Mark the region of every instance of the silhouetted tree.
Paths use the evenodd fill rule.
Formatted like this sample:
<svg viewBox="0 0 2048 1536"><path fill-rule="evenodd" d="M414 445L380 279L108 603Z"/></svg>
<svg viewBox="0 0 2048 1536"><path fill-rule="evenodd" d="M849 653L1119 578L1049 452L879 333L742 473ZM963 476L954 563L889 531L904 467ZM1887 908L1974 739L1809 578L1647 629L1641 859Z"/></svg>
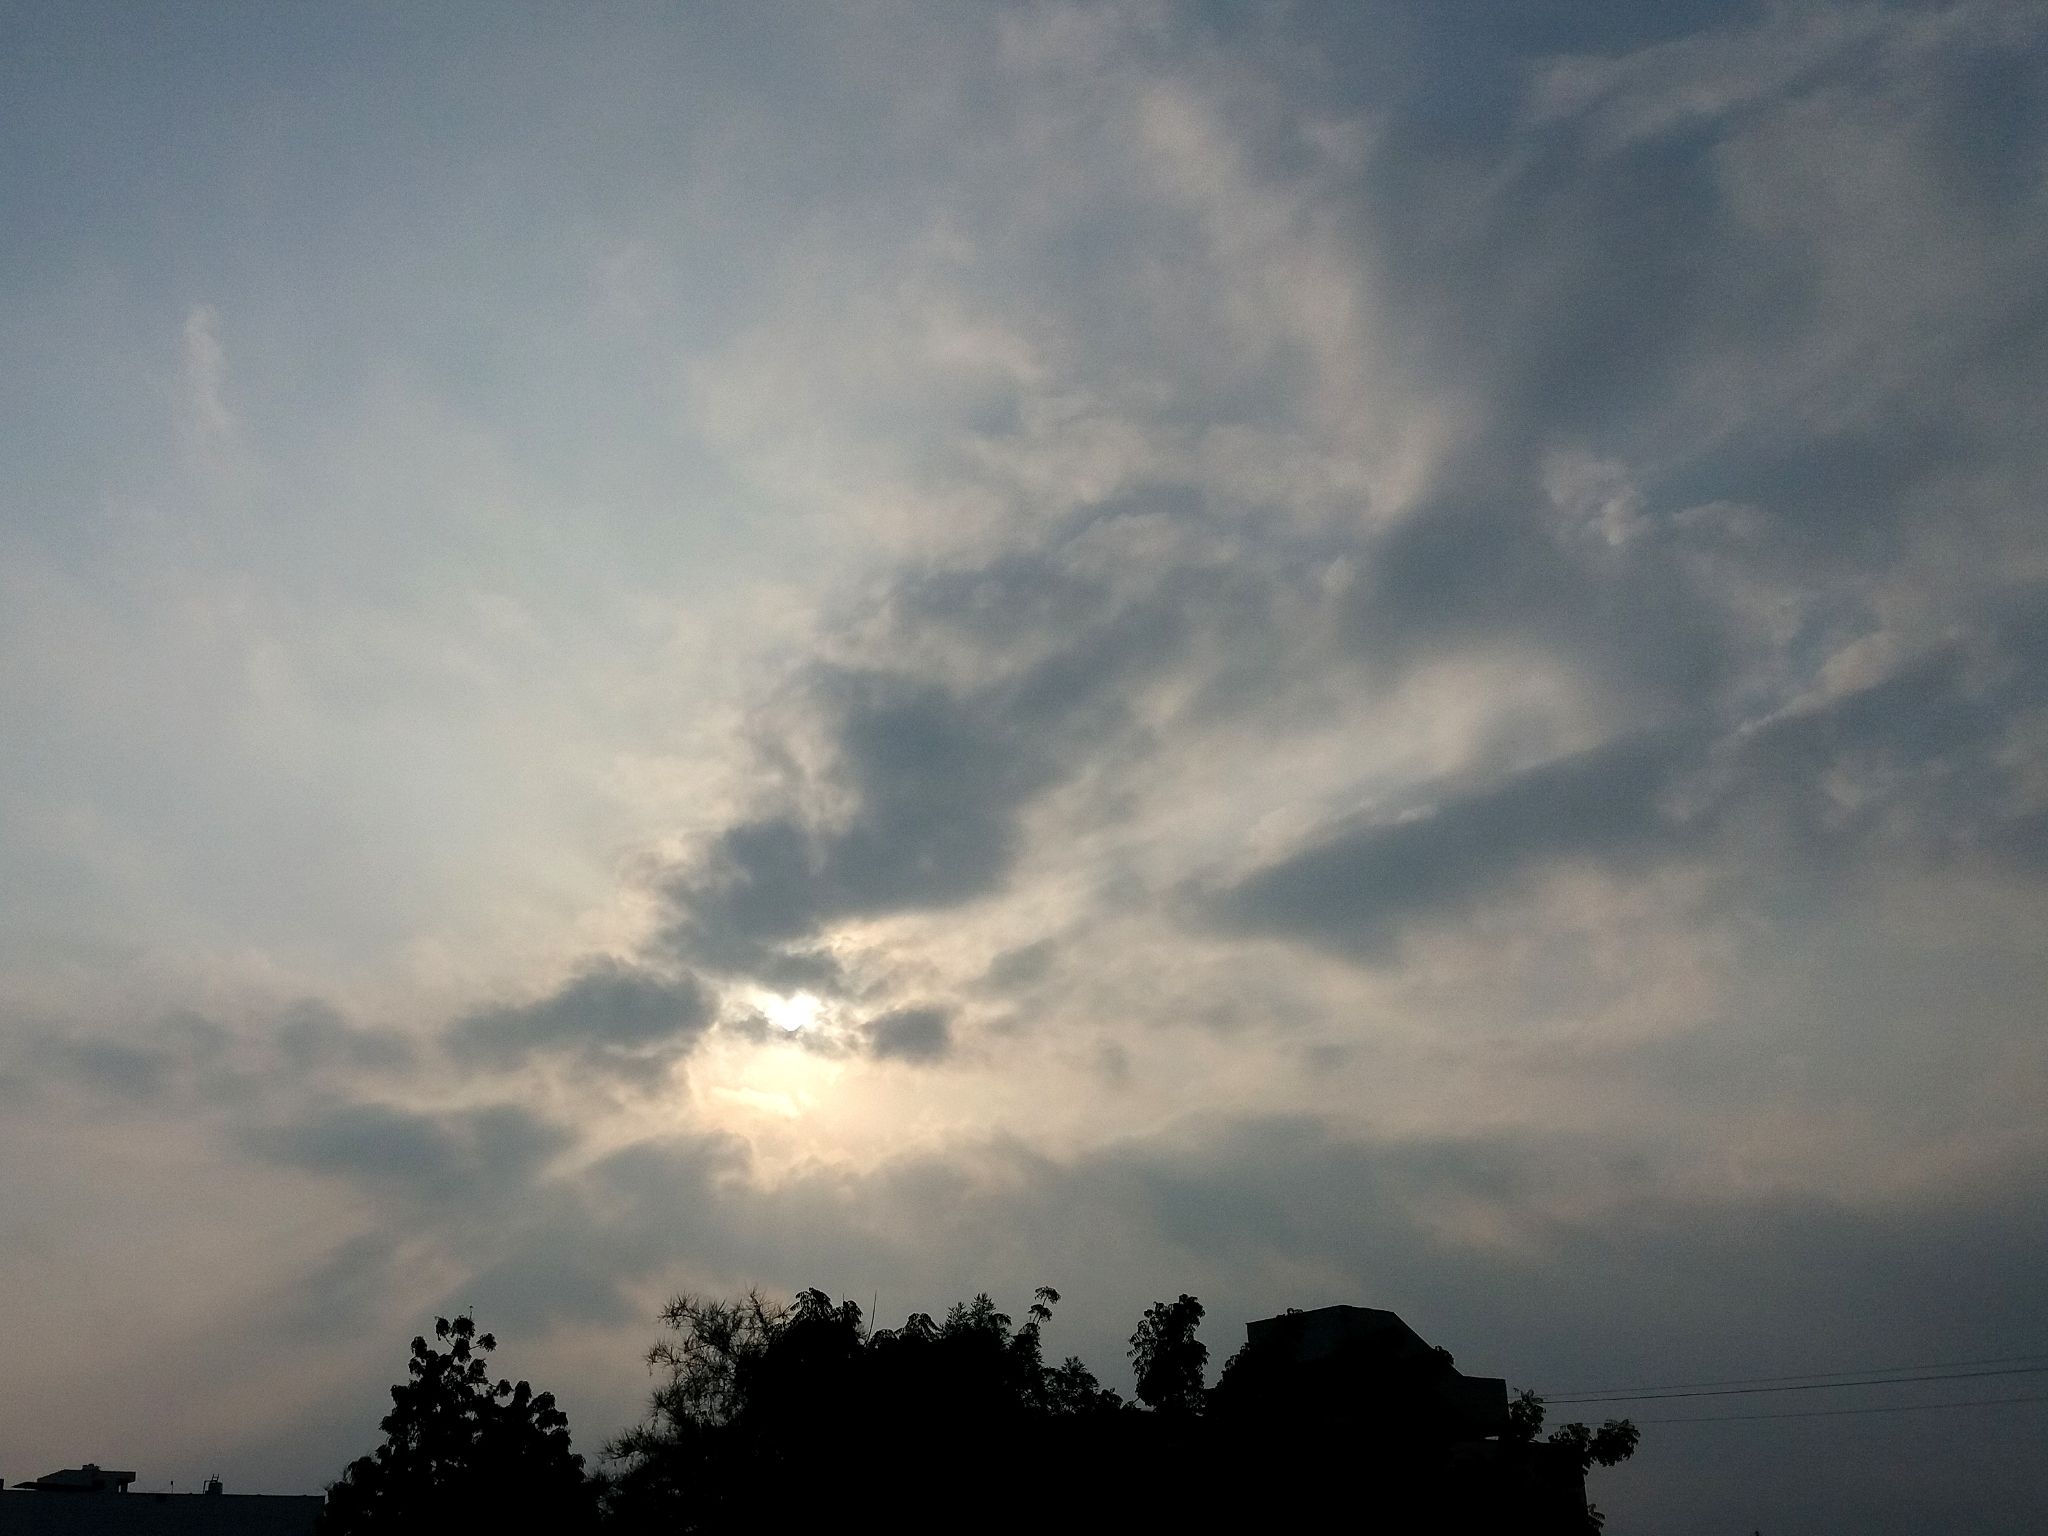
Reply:
<svg viewBox="0 0 2048 1536"><path fill-rule="evenodd" d="M985 1294L949 1307L942 1321L914 1312L899 1329L870 1330L858 1306L809 1289L785 1307L753 1293L733 1302L678 1296L661 1315L669 1334L649 1351L648 1364L660 1376L647 1421L606 1448L620 1468L607 1497L620 1530L710 1531L780 1529L826 1520L842 1523L854 1492L870 1502L866 1517L905 1529L966 1525L1009 1528L1047 1485L1041 1470L1013 1480L1000 1510L988 1508L1001 1459L1042 1463L1057 1441L1064 1456L1077 1442L1059 1427L1096 1422L1122 1405L1077 1359L1046 1367L1041 1340L1059 1293L1040 1287L1020 1327Z"/></svg>
<svg viewBox="0 0 2048 1536"><path fill-rule="evenodd" d="M1301 1359L1291 1347L1239 1351L1207 1394L1202 1304L1189 1294L1148 1307L1129 1343L1144 1412L1132 1411L1076 1357L1048 1365L1043 1342L1060 1295L1041 1287L1018 1324L986 1294L876 1330L856 1305L807 1289L786 1306L753 1293L733 1301L678 1296L662 1314L666 1334L646 1356L658 1378L647 1421L606 1448L619 1470L605 1489L613 1536L880 1527L901 1535L970 1529L980 1534L1294 1529L1326 1521L1334 1497L1363 1525L1398 1530L1521 1528L1554 1533L1597 1518L1583 1499L1583 1467L1624 1457L1634 1444L1632 1425L1568 1426L1541 1444L1542 1400L1526 1393L1511 1409L1510 1445L1476 1451L1469 1423L1444 1405L1457 1399L1452 1358L1402 1330L1378 1344Z"/></svg>
<svg viewBox="0 0 2048 1536"><path fill-rule="evenodd" d="M1198 1299L1183 1293L1175 1302L1159 1302L1148 1308L1131 1338L1129 1352L1136 1378L1136 1394L1141 1401L1161 1412L1187 1414L1201 1411L1208 1350L1195 1335L1205 1311Z"/></svg>
<svg viewBox="0 0 2048 1536"><path fill-rule="evenodd" d="M1628 1419L1608 1419L1597 1430L1577 1422L1561 1425L1548 1436L1544 1443L1568 1447L1579 1457L1582 1472L1596 1464L1608 1468L1630 1458L1640 1440L1639 1429ZM1509 1401L1510 1430L1506 1438L1519 1443L1533 1443L1541 1432L1546 1418L1545 1400L1533 1391L1523 1390Z"/></svg>
<svg viewBox="0 0 2048 1536"><path fill-rule="evenodd" d="M728 1300L678 1294L663 1310L660 1321L670 1334L650 1347L645 1362L659 1377L646 1422L609 1442L604 1454L624 1471L607 1486L607 1501L614 1524L696 1530L737 1527L747 1490L746 1443L761 1415L753 1412L770 1348L788 1327L794 1309L751 1290L744 1297Z"/></svg>
<svg viewBox="0 0 2048 1536"><path fill-rule="evenodd" d="M527 1381L491 1380L487 1357L497 1344L491 1333L478 1334L470 1316L435 1320L436 1349L422 1337L412 1339L407 1382L392 1386L393 1409L380 1422L387 1439L373 1454L354 1461L331 1488L320 1521L321 1536L407 1536L472 1528L573 1533L595 1526L595 1488L584 1476L582 1458L571 1452L567 1421L550 1392L535 1393Z"/></svg>
<svg viewBox="0 0 2048 1536"><path fill-rule="evenodd" d="M1559 1448L1576 1458L1582 1476L1596 1464L1608 1468L1630 1458L1639 1443L1640 1432L1631 1420L1610 1418L1595 1429L1577 1421L1558 1426L1542 1443ZM1531 1390L1522 1390L1509 1403L1510 1430L1504 1438L1517 1443L1533 1444L1542 1431L1546 1416L1545 1399ZM1604 1517L1595 1504L1587 1503L1587 1530L1597 1534L1604 1525Z"/></svg>
<svg viewBox="0 0 2048 1536"><path fill-rule="evenodd" d="M1541 1431L1546 1412L1544 1399L1533 1391L1524 1389L1510 1400L1508 1409L1509 1429L1503 1438L1515 1443L1532 1444Z"/></svg>
<svg viewBox="0 0 2048 1536"><path fill-rule="evenodd" d="M1115 1412L1123 1406L1120 1394L1103 1386L1079 1358L1070 1356L1059 1365L1045 1371L1046 1406L1051 1413L1062 1416L1083 1417Z"/></svg>

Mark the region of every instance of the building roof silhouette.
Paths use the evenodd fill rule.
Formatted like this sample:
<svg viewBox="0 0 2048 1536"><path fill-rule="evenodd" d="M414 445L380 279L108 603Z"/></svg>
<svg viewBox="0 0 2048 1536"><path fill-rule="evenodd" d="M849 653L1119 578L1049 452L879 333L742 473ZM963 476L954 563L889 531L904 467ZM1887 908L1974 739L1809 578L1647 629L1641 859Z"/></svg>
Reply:
<svg viewBox="0 0 2048 1536"><path fill-rule="evenodd" d="M136 1480L137 1472L104 1468L95 1463L87 1462L80 1467L64 1469L15 1485L16 1489L63 1493L87 1493L124 1492Z"/></svg>

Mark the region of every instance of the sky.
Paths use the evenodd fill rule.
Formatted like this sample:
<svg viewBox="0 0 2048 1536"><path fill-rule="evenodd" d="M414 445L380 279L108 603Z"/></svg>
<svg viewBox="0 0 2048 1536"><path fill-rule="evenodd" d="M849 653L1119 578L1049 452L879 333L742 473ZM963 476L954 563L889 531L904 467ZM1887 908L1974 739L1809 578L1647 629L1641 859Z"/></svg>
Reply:
<svg viewBox="0 0 2048 1536"><path fill-rule="evenodd" d="M1547 1392L2043 1355L2048 1143L2048 9L2039 4L1249 4L0 5L0 1474L101 1461L162 1485L314 1492L366 1449L412 1334L462 1308L501 1337L500 1364L558 1392L585 1453L639 1416L658 1306L674 1292L821 1287L896 1320L985 1289L1018 1316L1040 1283L1064 1294L1047 1342L1127 1388L1124 1340L1150 1301L1194 1292L1218 1364L1252 1317L1339 1302L1392 1308L1469 1370ZM2048 1394L2038 1374L1908 1388L1638 1405L1642 1450L1592 1485L1616 1531L2000 1532L2048 1523L2048 1403L1668 1425L1657 1419Z"/></svg>

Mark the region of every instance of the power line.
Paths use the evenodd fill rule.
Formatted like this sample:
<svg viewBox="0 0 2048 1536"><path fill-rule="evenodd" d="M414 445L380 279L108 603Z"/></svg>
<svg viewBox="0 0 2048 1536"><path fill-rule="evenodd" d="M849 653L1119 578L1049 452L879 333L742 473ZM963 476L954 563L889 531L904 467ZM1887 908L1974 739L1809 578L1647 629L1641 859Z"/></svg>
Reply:
<svg viewBox="0 0 2048 1536"><path fill-rule="evenodd" d="M1986 1399L1968 1399L1906 1404L1891 1404L1829 1409L1780 1411L1748 1414L1712 1415L1642 1419L1641 1424L1667 1425L1905 1412L2048 1402L2048 1394Z"/></svg>
<svg viewBox="0 0 2048 1536"><path fill-rule="evenodd" d="M1627 1388L1570 1389L1557 1395L1552 1401L1601 1393L1619 1397L1631 1392L1658 1392L1681 1389L1723 1387L1801 1381L1824 1377L1890 1375L1898 1372L1947 1370L1983 1366L2014 1365L2048 1361L2048 1354L2023 1354L2017 1356L1993 1357L1959 1361L1925 1362L1893 1366L1848 1368L1831 1371L1808 1371L1783 1375L1720 1379Z"/></svg>
<svg viewBox="0 0 2048 1536"><path fill-rule="evenodd" d="M1788 1385L1681 1390L1551 1399L1546 1399L1546 1404L1574 1405L1609 1402L1657 1401L1670 1399L1732 1395L1748 1395L1891 1385L2042 1373L2048 1371L2048 1364L2000 1369L1939 1373L1854 1380L1814 1381Z"/></svg>
<svg viewBox="0 0 2048 1536"><path fill-rule="evenodd" d="M2027 1376L2048 1369L2048 1364L2006 1364L2023 1360L2048 1360L2048 1356L2021 1354L1992 1360L1952 1360L1924 1366L1873 1366L1867 1370L1809 1370L1797 1376L1741 1376L1716 1382L1674 1382L1669 1386L1636 1386L1636 1390L1609 1389L1600 1393L1562 1393L1544 1399L1544 1403L1646 1403L1658 1397L1727 1397L1741 1393L1804 1393L1826 1386L1878 1386L1918 1380L1957 1380L1962 1376ZM1904 1377L1896 1371L1944 1372L1951 1366L2008 1366L2003 1370L1963 1370L1954 1374L1922 1374ZM1773 1386L1768 1382L1795 1382L1790 1386ZM1848 1376L1862 1376L1863 1380L1842 1380Z"/></svg>

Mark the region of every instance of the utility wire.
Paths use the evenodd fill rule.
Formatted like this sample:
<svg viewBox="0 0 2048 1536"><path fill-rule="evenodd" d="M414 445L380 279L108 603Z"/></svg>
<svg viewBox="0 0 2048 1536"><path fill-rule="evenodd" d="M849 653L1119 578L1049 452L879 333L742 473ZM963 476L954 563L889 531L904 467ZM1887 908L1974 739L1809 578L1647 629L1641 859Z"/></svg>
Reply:
<svg viewBox="0 0 2048 1536"><path fill-rule="evenodd" d="M1893 1404L1826 1409L1642 1419L1641 1424L1667 1425L1905 1412L2048 1402L2048 1394L1984 1399L1967 1399L1907 1404Z"/></svg>
<svg viewBox="0 0 2048 1536"><path fill-rule="evenodd" d="M1554 1400L1567 1405L1609 1402L1657 1401L1680 1398L1745 1395L1892 1385L2041 1373L2048 1372L2048 1365L1989 1370L1940 1373L1857 1380L1821 1381L1779 1386L1739 1387L1645 1393L1604 1397L1586 1397Z"/></svg>
<svg viewBox="0 0 2048 1536"><path fill-rule="evenodd" d="M1846 1369L1833 1372L1808 1372L1808 1376L1746 1376L1754 1382L1793 1382L1788 1386L1738 1386L1733 1382L1695 1382L1689 1386L1642 1386L1634 1391L1611 1391L1607 1393L1564 1393L1544 1399L1544 1403L1648 1403L1662 1397L1740 1397L1746 1393L1810 1393L1834 1386L1895 1386L1919 1380L1961 1380L1967 1376L2031 1376L2048 1369L2048 1363L2037 1366L2008 1366L2002 1370L1960 1370L1915 1376L1854 1371L1863 1380L1810 1380L1809 1376L1850 1376ZM1888 1366L1888 1370L1930 1370L1921 1366ZM2014 1360L2048 1360L2048 1356L2008 1356ZM1955 1362L1959 1364L1994 1364L1986 1362Z"/></svg>
<svg viewBox="0 0 2048 1536"><path fill-rule="evenodd" d="M2048 1354L2038 1353L1955 1361L1925 1362L1893 1366L1848 1368L1831 1371L1808 1371L1783 1375L1729 1378L1625 1388L1608 1387L1565 1390L1556 1396L1564 1398L1601 1394L1619 1395L1637 1391L1657 1392L1673 1390L1803 1381L1816 1378L1858 1375L1891 1375L1899 1372L1948 1370L1982 1366L2017 1365L2048 1361Z"/></svg>

